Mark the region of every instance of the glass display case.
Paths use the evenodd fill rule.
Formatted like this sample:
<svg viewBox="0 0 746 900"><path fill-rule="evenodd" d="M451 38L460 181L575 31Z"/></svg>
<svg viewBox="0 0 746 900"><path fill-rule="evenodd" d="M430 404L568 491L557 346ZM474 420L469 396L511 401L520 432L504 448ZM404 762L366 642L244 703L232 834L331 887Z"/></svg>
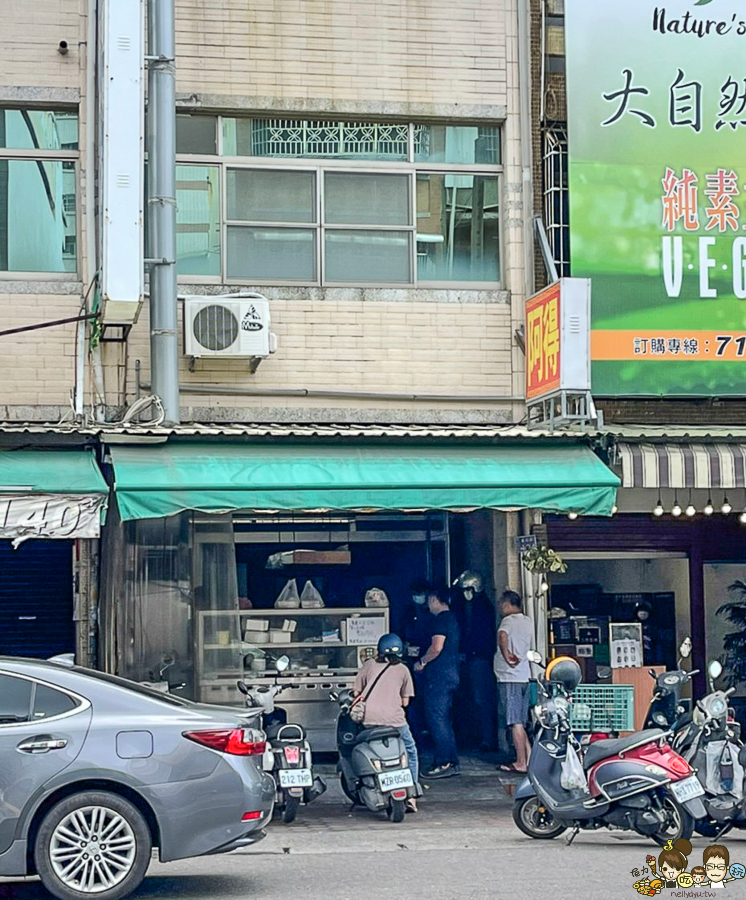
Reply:
<svg viewBox="0 0 746 900"><path fill-rule="evenodd" d="M335 730L337 707L329 698L330 691L350 688L362 663L375 654L378 638L389 631L389 610L385 608L243 610L230 612L202 611L198 614L196 658L198 669L198 700L210 703L242 705L242 698L236 686L236 681L242 678L251 688L276 677L274 661L285 654L290 660L290 668L280 677L289 687L278 696L277 704L287 710L288 720L304 725L314 750L327 751L336 749Z"/></svg>

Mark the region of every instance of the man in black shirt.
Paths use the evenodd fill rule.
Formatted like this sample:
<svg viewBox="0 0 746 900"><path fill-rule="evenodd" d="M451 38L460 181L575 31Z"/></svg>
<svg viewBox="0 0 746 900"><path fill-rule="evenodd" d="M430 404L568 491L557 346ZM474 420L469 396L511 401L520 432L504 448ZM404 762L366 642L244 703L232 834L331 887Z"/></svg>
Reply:
<svg viewBox="0 0 746 900"><path fill-rule="evenodd" d="M445 592L431 589L428 598L428 606L433 616L430 647L415 666L415 671L425 673L425 713L431 736L435 744L433 767L423 775L428 778L444 778L460 774L458 754L451 716L454 693L459 684L459 630L455 615L450 611L448 598Z"/></svg>

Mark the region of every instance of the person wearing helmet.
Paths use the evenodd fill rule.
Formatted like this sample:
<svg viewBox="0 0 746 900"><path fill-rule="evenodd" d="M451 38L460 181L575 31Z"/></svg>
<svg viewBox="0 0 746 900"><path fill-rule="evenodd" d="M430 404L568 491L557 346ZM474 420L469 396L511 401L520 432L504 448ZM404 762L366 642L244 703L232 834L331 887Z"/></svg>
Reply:
<svg viewBox="0 0 746 900"><path fill-rule="evenodd" d="M414 782L418 784L419 766L417 747L406 717L405 710L414 696L414 687L411 672L403 663L404 643L398 635L389 632L379 639L376 659L368 659L361 668L355 680L353 691L356 696L362 694L365 707L363 727L387 726L398 729L406 748L408 761ZM406 802L410 811L417 812L416 801L411 799Z"/></svg>
<svg viewBox="0 0 746 900"><path fill-rule="evenodd" d="M459 610L459 622L462 636L461 645L465 666L472 711L478 720L472 724L472 734L480 741L479 750L483 752L490 750L494 742L496 718L496 683L493 667L493 660L496 649L496 614L495 607L485 591L482 577L477 571L465 570L454 583L464 595Z"/></svg>
<svg viewBox="0 0 746 900"><path fill-rule="evenodd" d="M499 696L507 725L510 729L516 754L516 763L499 766L501 771L526 774L530 750L526 724L528 717L530 668L527 655L533 643L534 633L532 621L523 613L523 601L519 594L511 590L507 590L502 593L500 607L501 619L498 631L498 648L494 660L494 670L498 682Z"/></svg>

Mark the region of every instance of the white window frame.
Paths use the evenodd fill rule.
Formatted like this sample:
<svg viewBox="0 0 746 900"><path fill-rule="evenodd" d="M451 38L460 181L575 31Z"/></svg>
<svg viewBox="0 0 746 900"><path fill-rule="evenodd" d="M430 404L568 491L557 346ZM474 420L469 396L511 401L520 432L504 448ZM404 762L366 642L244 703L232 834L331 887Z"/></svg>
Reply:
<svg viewBox="0 0 746 900"><path fill-rule="evenodd" d="M16 149L0 148L0 160L12 161L16 160L36 162L43 161L64 162L68 161L74 164L75 193L76 201L75 221L76 228L75 232L76 244L75 270L71 272L21 271L0 271L0 282L15 281L47 281L76 282L80 280L80 221L79 208L80 204L79 175L80 150ZM78 134L80 134L80 122L77 109L53 109L57 113L68 113L75 116L78 122ZM34 112L35 107L14 106L2 107L11 110L27 109Z"/></svg>
<svg viewBox="0 0 746 900"><path fill-rule="evenodd" d="M179 275L179 283L237 285L385 289L499 290L504 286L502 223L503 165L453 164L414 161L414 123L409 123L409 160L368 160L319 158L222 156L223 116L216 116L218 155L177 154L177 165L214 166L218 168L221 188L220 197L221 275L215 276ZM417 174L480 175L497 178L500 216L498 227L498 281L439 281L419 278L417 270ZM306 171L314 173L316 198L316 223L241 222L227 219L227 173L229 169L289 171ZM317 278L307 281L248 278L228 278L227 273L227 231L232 226L302 229L314 230L316 234L315 262ZM407 225L327 225L323 219L324 172L336 170L356 175L388 173L409 176L411 222ZM410 232L410 266L411 280L407 282L332 282L325 278L325 229ZM451 122L440 123L455 126L476 127L480 125L501 128L500 122Z"/></svg>

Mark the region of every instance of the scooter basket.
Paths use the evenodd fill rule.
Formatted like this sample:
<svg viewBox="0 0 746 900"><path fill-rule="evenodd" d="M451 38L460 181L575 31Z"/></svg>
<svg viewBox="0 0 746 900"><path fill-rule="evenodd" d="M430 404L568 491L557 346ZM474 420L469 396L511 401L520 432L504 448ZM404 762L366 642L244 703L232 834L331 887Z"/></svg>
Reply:
<svg viewBox="0 0 746 900"><path fill-rule="evenodd" d="M607 731L630 732L634 731L634 686L627 685L593 684L595 685L581 685L576 688L571 706L571 726L574 731Z"/></svg>

